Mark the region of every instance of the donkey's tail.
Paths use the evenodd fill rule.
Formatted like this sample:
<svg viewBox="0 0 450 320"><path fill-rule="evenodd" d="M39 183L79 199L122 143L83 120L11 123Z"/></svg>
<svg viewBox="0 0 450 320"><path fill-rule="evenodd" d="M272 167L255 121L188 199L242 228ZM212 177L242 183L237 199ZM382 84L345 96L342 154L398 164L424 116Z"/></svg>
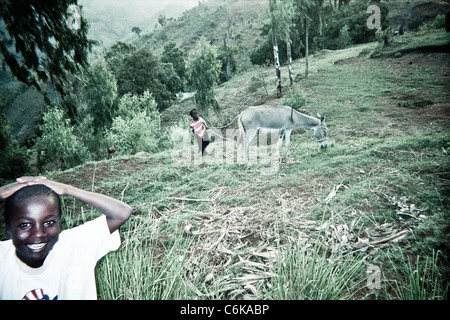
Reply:
<svg viewBox="0 0 450 320"><path fill-rule="evenodd" d="M246 160L246 130L243 123L242 122L242 118L241 113L238 117L238 121L239 133L240 133L238 143L238 155L237 153L238 159L240 159L240 153L245 164Z"/></svg>

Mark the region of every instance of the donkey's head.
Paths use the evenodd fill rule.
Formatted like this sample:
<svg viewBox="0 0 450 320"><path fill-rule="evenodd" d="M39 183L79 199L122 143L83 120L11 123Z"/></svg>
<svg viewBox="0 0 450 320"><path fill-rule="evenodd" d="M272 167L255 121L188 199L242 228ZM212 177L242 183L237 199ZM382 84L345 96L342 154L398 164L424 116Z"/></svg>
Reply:
<svg viewBox="0 0 450 320"><path fill-rule="evenodd" d="M313 133L315 137L317 142L318 142L321 149L323 148L327 148L327 132L328 130L325 121L325 117L318 114L317 114L320 120L319 125L314 128L314 133Z"/></svg>

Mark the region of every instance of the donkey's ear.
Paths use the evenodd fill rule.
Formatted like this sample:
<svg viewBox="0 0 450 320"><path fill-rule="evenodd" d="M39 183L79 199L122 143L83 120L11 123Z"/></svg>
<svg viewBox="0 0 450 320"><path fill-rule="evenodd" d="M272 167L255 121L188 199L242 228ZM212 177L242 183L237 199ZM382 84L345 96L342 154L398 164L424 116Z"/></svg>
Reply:
<svg viewBox="0 0 450 320"><path fill-rule="evenodd" d="M321 116L318 112L317 114L318 120L319 118L321 122L323 122L325 118L325 116Z"/></svg>

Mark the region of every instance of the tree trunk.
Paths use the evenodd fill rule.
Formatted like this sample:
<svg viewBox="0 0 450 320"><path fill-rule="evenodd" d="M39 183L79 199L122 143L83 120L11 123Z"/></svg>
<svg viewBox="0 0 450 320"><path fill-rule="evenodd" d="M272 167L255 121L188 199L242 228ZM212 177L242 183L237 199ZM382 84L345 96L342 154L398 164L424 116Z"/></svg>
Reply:
<svg viewBox="0 0 450 320"><path fill-rule="evenodd" d="M309 25L307 17L305 20L305 29L306 33L305 40L305 78L308 78L309 68Z"/></svg>
<svg viewBox="0 0 450 320"><path fill-rule="evenodd" d="M231 76L230 58L230 55L228 50L227 53L227 80L230 80Z"/></svg>
<svg viewBox="0 0 450 320"><path fill-rule="evenodd" d="M291 45L291 41L288 29L286 32L286 36L287 54L288 64L289 72L290 86L294 85L293 84L293 71L292 60Z"/></svg>
<svg viewBox="0 0 450 320"><path fill-rule="evenodd" d="M274 61L276 70L277 84L276 82L277 98L281 98L282 94L281 77L280 63L279 56L279 50L277 42L276 30L277 26L277 22L275 16L276 0L269 0L269 8L271 17L272 33L272 38L274 57Z"/></svg>
<svg viewBox="0 0 450 320"><path fill-rule="evenodd" d="M231 58L230 47L229 49L230 36L231 30L230 32L231 24L231 19L229 19L228 24L227 30L227 34L224 37L224 43L226 56L227 72L227 80L230 80L231 76L231 65L230 67L231 61L230 63Z"/></svg>
<svg viewBox="0 0 450 320"><path fill-rule="evenodd" d="M281 98L282 94L281 77L280 63L279 56L279 52L275 28L273 27L272 29L273 47L275 64L277 81L276 85L277 95L278 98Z"/></svg>
<svg viewBox="0 0 450 320"><path fill-rule="evenodd" d="M51 83L55 98L55 104L58 105L59 105L59 102L58 93L57 93L54 81L52 73L50 71L50 77Z"/></svg>
<svg viewBox="0 0 450 320"><path fill-rule="evenodd" d="M224 44L224 48L226 55L226 67L227 77L227 81L229 81L231 77L230 62L230 56L229 49L227 45L227 39L226 35L223 36Z"/></svg>

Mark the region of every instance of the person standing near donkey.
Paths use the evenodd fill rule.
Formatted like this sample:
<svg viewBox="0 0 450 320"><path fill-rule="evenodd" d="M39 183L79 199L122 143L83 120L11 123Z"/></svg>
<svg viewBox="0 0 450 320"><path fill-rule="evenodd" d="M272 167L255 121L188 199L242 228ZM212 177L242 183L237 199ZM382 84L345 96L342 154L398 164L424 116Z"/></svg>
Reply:
<svg viewBox="0 0 450 320"><path fill-rule="evenodd" d="M208 127L204 119L198 115L198 111L196 109L192 109L189 113L192 119L190 123L190 127L193 133L198 145L198 152L201 152L202 156L207 155L207 153L205 150L208 145L209 145L210 141L207 131ZM211 139L211 142L214 141L214 135Z"/></svg>

